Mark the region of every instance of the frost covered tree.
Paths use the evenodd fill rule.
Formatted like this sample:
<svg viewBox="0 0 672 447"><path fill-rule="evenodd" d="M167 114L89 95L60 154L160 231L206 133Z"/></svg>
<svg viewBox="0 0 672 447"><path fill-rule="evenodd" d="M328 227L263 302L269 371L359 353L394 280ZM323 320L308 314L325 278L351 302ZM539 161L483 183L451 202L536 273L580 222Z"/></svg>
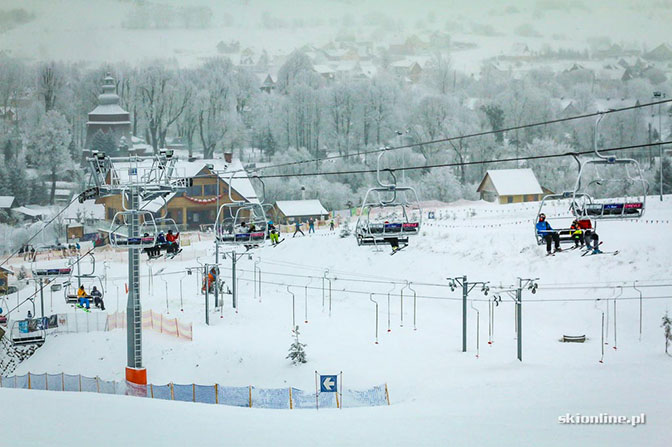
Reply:
<svg viewBox="0 0 672 447"><path fill-rule="evenodd" d="M31 146L30 157L32 161L38 168L41 171L47 175L51 184L51 189L49 203L53 205L55 196L56 182L60 174L73 166L68 149L71 140L70 127L63 115L56 111L50 111L40 119L39 126L31 137Z"/></svg>
<svg viewBox="0 0 672 447"><path fill-rule="evenodd" d="M304 349L307 345L300 342L299 339L299 326L296 326L294 333L294 340L289 349L289 353L286 358L291 360L293 365L299 365L297 364L307 363L306 353Z"/></svg>
<svg viewBox="0 0 672 447"><path fill-rule="evenodd" d="M667 311L662 318L662 322L661 327L665 328L664 329L665 341L665 353L669 355L668 348L672 341L672 320L669 316Z"/></svg>
<svg viewBox="0 0 672 447"><path fill-rule="evenodd" d="M668 194L672 193L672 164L669 157L664 156L662 160L662 168L663 190L663 194ZM656 167L654 176L655 184L650 186L651 190L660 191L660 178L661 176L659 167Z"/></svg>

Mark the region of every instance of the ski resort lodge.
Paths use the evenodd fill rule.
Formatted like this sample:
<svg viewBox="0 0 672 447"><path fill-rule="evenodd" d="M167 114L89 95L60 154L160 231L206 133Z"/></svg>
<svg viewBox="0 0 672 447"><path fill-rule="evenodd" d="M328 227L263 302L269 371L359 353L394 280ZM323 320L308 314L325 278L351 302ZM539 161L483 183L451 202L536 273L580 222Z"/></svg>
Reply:
<svg viewBox="0 0 672 447"><path fill-rule="evenodd" d="M528 168L523 169L513 169L491 170L487 171L477 190L480 194L480 199L491 202L498 202L501 204L526 202L537 201L541 200L544 194L551 192L549 191L544 191L540 185L533 171Z"/></svg>
<svg viewBox="0 0 672 447"><path fill-rule="evenodd" d="M235 202L258 203L258 199L252 184L240 161L232 158L231 153L226 153L225 159L201 160L190 162L181 160L176 163L175 167L180 177L192 178L193 184L184 192L171 193L163 199L159 198L142 204L140 208L144 211L150 211L155 217L165 217L174 220L179 230L190 230L195 229L206 230L214 226L219 206L231 202L229 195L229 183L232 183L231 196ZM121 197L117 195L97 199L96 203L104 204L106 220L111 221L116 213L122 209ZM123 174L126 170L120 168L119 173ZM235 172L233 180L230 173Z"/></svg>

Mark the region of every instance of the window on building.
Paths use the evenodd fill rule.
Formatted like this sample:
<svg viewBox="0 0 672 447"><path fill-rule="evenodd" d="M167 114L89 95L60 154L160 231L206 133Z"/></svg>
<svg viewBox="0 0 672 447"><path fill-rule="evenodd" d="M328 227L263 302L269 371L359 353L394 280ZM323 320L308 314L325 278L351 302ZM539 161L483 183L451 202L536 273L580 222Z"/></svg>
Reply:
<svg viewBox="0 0 672 447"><path fill-rule="evenodd" d="M194 185L189 187L188 187L186 191L186 195L191 196L202 196L202 185Z"/></svg>
<svg viewBox="0 0 672 447"><path fill-rule="evenodd" d="M208 196L216 196L217 194L217 184L205 184L203 188L204 190L203 195Z"/></svg>
<svg viewBox="0 0 672 447"><path fill-rule="evenodd" d="M508 196L507 199L507 203L513 203L513 196Z"/></svg>

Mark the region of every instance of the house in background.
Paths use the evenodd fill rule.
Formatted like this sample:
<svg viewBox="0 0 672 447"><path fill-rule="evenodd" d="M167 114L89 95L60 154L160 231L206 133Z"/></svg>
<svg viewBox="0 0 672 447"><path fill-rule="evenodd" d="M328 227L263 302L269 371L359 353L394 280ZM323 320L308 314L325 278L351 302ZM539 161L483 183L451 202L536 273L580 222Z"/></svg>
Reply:
<svg viewBox="0 0 672 447"><path fill-rule="evenodd" d="M199 160L191 162L179 160L174 167L179 176L192 179L193 184L183 192L172 193L163 198L141 203L141 209L152 213L156 217L165 217L174 220L179 230L211 228L215 222L218 210L217 206L232 203L229 194L229 187L231 187L231 196L235 202L246 203L259 203L255 190L240 160L233 158L231 153L226 153L224 159ZM122 209L122 201L119 195L98 198L95 202L105 205L105 219L111 221L116 213ZM127 171L122 164L117 164L117 172L123 176ZM235 205L230 210L234 215L237 209ZM241 211L243 217L248 215L245 211Z"/></svg>
<svg viewBox="0 0 672 447"><path fill-rule="evenodd" d="M15 200L14 196L0 196L0 211L4 211L7 215L0 216L0 223L6 217L11 219L11 212L14 205Z"/></svg>
<svg viewBox="0 0 672 447"><path fill-rule="evenodd" d="M288 201L276 201L273 208L276 222L284 224L290 224L296 221L306 222L311 218L315 220L326 220L330 213L324 207L319 200L290 200Z"/></svg>
<svg viewBox="0 0 672 447"><path fill-rule="evenodd" d="M528 168L523 169L513 169L491 170L487 171L477 190L480 194L481 199L490 202L499 202L499 204L538 201L542 199L543 195L550 192L542 189L533 171Z"/></svg>

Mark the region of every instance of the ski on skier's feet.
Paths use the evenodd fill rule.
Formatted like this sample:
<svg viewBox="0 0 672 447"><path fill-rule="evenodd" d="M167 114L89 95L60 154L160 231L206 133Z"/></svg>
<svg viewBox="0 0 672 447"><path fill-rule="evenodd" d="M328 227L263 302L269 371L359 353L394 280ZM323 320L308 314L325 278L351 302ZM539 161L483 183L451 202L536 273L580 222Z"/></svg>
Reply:
<svg viewBox="0 0 672 447"><path fill-rule="evenodd" d="M619 250L613 251L598 251L590 250L583 253L582 256L605 255L617 255L621 252Z"/></svg>
<svg viewBox="0 0 672 447"><path fill-rule="evenodd" d="M166 256L165 254L166 259L172 259L180 253L182 252L182 251L181 247L178 251L171 253L166 253Z"/></svg>
<svg viewBox="0 0 672 447"><path fill-rule="evenodd" d="M273 247L275 247L281 243L286 239L284 238L282 239L280 239L277 243L273 244Z"/></svg>
<svg viewBox="0 0 672 447"><path fill-rule="evenodd" d="M407 247L409 245L405 244L407 245L404 245L392 250L392 253L391 251L390 255L394 255L395 254L401 250Z"/></svg>

